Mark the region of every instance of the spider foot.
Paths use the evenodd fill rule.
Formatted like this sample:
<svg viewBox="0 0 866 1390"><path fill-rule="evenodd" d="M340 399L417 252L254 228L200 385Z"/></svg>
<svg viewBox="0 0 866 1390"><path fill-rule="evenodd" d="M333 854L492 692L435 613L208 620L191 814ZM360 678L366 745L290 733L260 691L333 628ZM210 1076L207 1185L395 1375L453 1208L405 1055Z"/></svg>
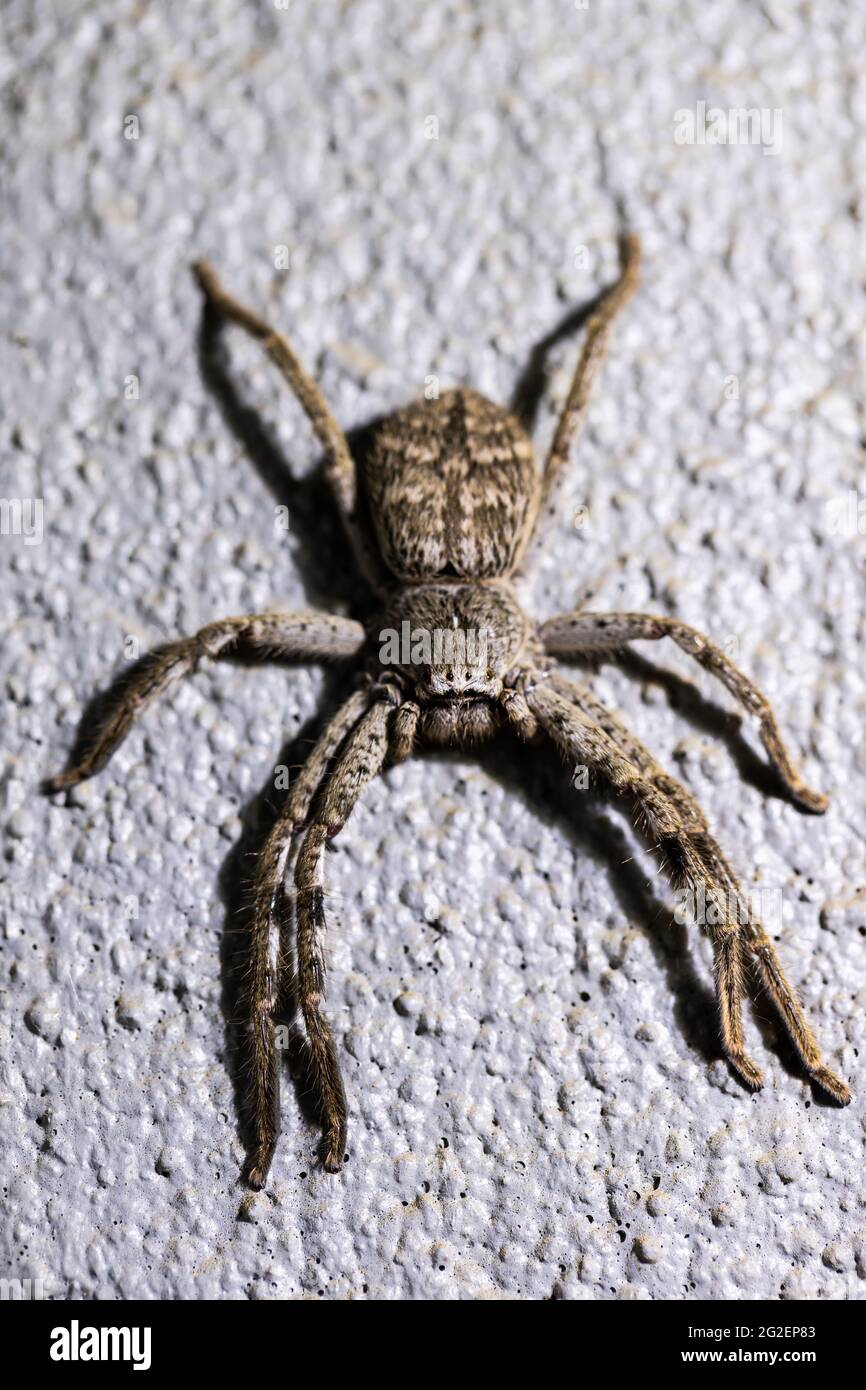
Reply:
<svg viewBox="0 0 866 1390"><path fill-rule="evenodd" d="M209 297L213 297L220 287L215 271L209 262L204 259L191 263L191 269L203 292Z"/></svg>
<svg viewBox="0 0 866 1390"><path fill-rule="evenodd" d="M829 797L808 787L805 783L801 783L792 788L793 794L798 804L804 809L815 814L823 814L829 806Z"/></svg>
<svg viewBox="0 0 866 1390"><path fill-rule="evenodd" d="M329 1125L326 1131L323 1147L323 1163L326 1170L331 1173L336 1173L341 1170L345 1153L346 1137L346 1128L344 1124Z"/></svg>
<svg viewBox="0 0 866 1390"><path fill-rule="evenodd" d="M841 1106L847 1106L852 1101L852 1093L849 1087L826 1066L821 1066L811 1071L812 1077L822 1089L828 1093Z"/></svg>
<svg viewBox="0 0 866 1390"><path fill-rule="evenodd" d="M275 1146L271 1145L266 1147L261 1146L252 1151L248 1156L243 1173L243 1179L250 1188L255 1191L262 1190L265 1186Z"/></svg>
<svg viewBox="0 0 866 1390"><path fill-rule="evenodd" d="M763 1073L754 1061L744 1053L728 1052L728 1058L737 1073L750 1089L756 1091L762 1089L764 1082Z"/></svg>
<svg viewBox="0 0 866 1390"><path fill-rule="evenodd" d="M44 794L49 795L75 786L87 778L87 774L83 769L75 767L43 780L41 784L41 790Z"/></svg>

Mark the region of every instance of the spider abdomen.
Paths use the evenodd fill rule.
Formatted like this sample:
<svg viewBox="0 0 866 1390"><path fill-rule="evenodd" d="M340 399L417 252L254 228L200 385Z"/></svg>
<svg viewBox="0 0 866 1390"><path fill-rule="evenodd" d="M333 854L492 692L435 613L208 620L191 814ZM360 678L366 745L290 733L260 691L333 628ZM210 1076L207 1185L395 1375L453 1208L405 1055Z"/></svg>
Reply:
<svg viewBox="0 0 866 1390"><path fill-rule="evenodd" d="M415 581L439 577L490 578L511 574L522 551L535 514L535 472L531 443L521 424L511 413L472 390L461 388L441 393L436 399L416 401L381 424L372 441L366 468L366 485L373 521L385 563L398 578Z"/></svg>

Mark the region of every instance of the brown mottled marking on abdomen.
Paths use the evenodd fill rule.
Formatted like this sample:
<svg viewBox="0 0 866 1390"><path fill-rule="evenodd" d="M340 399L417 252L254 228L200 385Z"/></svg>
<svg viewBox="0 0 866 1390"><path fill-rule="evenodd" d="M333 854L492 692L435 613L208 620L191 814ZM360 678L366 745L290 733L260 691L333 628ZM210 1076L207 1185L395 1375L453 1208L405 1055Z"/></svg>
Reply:
<svg viewBox="0 0 866 1390"><path fill-rule="evenodd" d="M491 578L511 573L522 551L534 513L534 467L531 442L515 417L473 390L459 389L443 393L437 400L419 400L390 418L380 429L371 447L366 480L372 514L385 560L394 574L403 579L429 579L445 573L470 578Z"/></svg>

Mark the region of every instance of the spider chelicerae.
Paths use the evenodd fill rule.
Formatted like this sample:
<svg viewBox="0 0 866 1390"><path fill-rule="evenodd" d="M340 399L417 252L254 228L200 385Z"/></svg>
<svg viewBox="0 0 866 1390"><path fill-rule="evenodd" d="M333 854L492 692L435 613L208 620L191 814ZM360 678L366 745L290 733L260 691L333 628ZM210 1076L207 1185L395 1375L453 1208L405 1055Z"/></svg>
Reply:
<svg viewBox="0 0 866 1390"><path fill-rule="evenodd" d="M359 564L380 601L371 624L317 612L273 612L214 621L192 637L166 644L135 668L72 767L46 784L51 792L71 787L100 770L143 710L206 657L215 658L238 645L303 660L360 660L364 672L358 687L326 724L294 782L257 860L244 1009L252 1136L244 1172L253 1189L265 1185L279 1131L279 1058L273 1020L283 969L275 940L293 842L300 837L294 868L296 940L293 983L322 1111L325 1168L337 1172L345 1156L347 1108L334 1039L322 1008L325 980L324 853L372 777L426 745L470 747L501 733L553 743L567 762L633 804L640 825L675 886L706 907L699 924L712 941L722 1042L731 1064L750 1089L762 1086L762 1073L745 1050L741 1001L746 970L764 987L810 1076L841 1105L851 1099L847 1085L828 1068L771 940L751 909L696 800L585 686L565 679L553 666L595 652L616 652L632 641L669 639L716 677L756 720L766 752L796 803L809 812L823 812L827 799L807 786L791 760L768 700L717 646L678 619L637 613L574 611L538 625L522 611L512 587L540 515L546 510L587 411L591 385L604 357L613 321L639 283L639 244L634 236L625 238L621 278L598 300L544 467L537 469L529 436L517 417L466 387L418 401L377 425L361 471L319 388L283 336L225 292L209 264L195 267L211 308L259 340L294 392L324 450L327 479ZM385 632L405 639L384 644Z"/></svg>

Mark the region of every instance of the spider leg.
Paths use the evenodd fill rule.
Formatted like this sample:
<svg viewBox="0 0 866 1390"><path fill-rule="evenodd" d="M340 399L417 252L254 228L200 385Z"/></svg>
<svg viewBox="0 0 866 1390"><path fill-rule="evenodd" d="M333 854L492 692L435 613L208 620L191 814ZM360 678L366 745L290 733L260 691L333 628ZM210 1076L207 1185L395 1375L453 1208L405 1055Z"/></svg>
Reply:
<svg viewBox="0 0 866 1390"><path fill-rule="evenodd" d="M686 653L719 679L746 710L758 718L761 739L768 755L792 796L805 809L818 814L826 810L828 798L809 787L799 773L785 745L775 714L767 697L730 659L724 652L699 632L678 620L664 616L630 613L585 613L576 611L555 618L542 625L540 635L546 651L551 655L566 658L593 651L619 648L631 640L659 640L668 636Z"/></svg>
<svg viewBox="0 0 866 1390"><path fill-rule="evenodd" d="M671 800L682 818L684 832L691 835L714 881L725 885L734 903L745 903L745 894L716 842L709 834L705 816L696 799L680 782L665 771L652 754L614 713L607 709L585 685L572 682L553 673L548 680L552 689L574 704L608 734L622 752L652 784ZM730 1039L725 1049L743 1053L743 1037L740 998L747 953L750 947L749 931L755 930L754 918L749 912L748 927L741 933L728 933L719 942L716 949L717 990L723 1038Z"/></svg>
<svg viewBox="0 0 866 1390"><path fill-rule="evenodd" d="M761 1087L763 1079L759 1068L745 1052L742 1019L742 948L738 921L732 920L728 905L711 868L712 856L705 831L687 828L677 807L637 763L628 758L605 730L563 695L541 685L527 690L528 701L543 729L566 758L591 769L621 795L630 797L636 804L645 829L676 887L690 889L696 902L708 902L715 911L700 916L699 925L713 942L722 1042L731 1064L751 1088Z"/></svg>
<svg viewBox="0 0 866 1390"><path fill-rule="evenodd" d="M707 830L684 823L681 809L651 778L652 766L641 766L623 754L611 736L561 694L541 683L527 689L527 700L543 728L565 757L594 767L616 791L635 798L647 830L662 855L674 886L689 888L696 900L708 903L716 922L700 922L714 944L718 998L723 1040L729 1059L747 1083L757 1088L762 1082L760 1071L744 1052L741 1014L742 970L747 951L754 958L759 972L801 1058L814 1080L842 1105L851 1100L849 1088L824 1064L816 1041L764 929L749 911L744 913L745 894L721 850ZM652 757L639 745L642 757Z"/></svg>
<svg viewBox="0 0 866 1390"><path fill-rule="evenodd" d="M557 426L542 476L541 487L541 507L546 506L565 465L572 442L582 428L586 418L592 385L606 355L613 321L620 310L633 295L639 284L640 258L640 244L636 235L630 235L625 242L623 266L619 280L604 296L588 324L584 344L562 413Z"/></svg>
<svg viewBox="0 0 866 1390"><path fill-rule="evenodd" d="M850 1088L823 1061L817 1041L808 1023L802 1006L786 975L774 946L759 923L753 923L745 938L758 977L765 987L771 999L795 1049L815 1081L841 1105L847 1105L852 1099Z"/></svg>
<svg viewBox="0 0 866 1390"><path fill-rule="evenodd" d="M109 694L109 705L97 729L88 733L87 742L73 766L45 782L45 791L53 792L72 787L101 770L126 736L135 720L162 694L194 670L203 657L215 658L240 641L261 652L311 660L355 656L366 640L363 626L350 619L312 612L288 613L273 612L256 615L224 619L211 623L190 638L180 639L156 649L134 666Z"/></svg>
<svg viewBox="0 0 866 1390"><path fill-rule="evenodd" d="M573 682L552 672L548 679L551 688L574 704L589 718L596 722L617 745L623 755L632 761L647 778L675 804L687 829L693 832L706 832L708 827L704 813L693 795L661 766L650 751L637 738L627 726L584 685Z"/></svg>
<svg viewBox="0 0 866 1390"><path fill-rule="evenodd" d="M726 885L732 901L739 904L747 902L742 886L709 831L703 811L687 788L668 773L630 729L587 688L556 674L549 677L550 686L603 728L621 751L664 795L669 796L683 819L684 829L695 837L695 845L714 881ZM766 941L765 934L749 910L748 915L739 919L743 930L739 942L728 936L721 942L716 960L719 977L719 1003L723 1013L721 1028L724 1037L729 1032L742 1045L742 1025L737 1000L745 965L757 934ZM798 1045L797 1049L810 1071L814 1073L817 1045L801 1014L801 1036L808 1035L816 1051L807 1053ZM820 1084L838 1098L837 1090L824 1079ZM838 1086L838 1080L830 1073L831 1080ZM778 972L784 975L777 959Z"/></svg>
<svg viewBox="0 0 866 1390"><path fill-rule="evenodd" d="M329 1172L340 1170L346 1142L346 1101L332 1031L321 1009L325 980L324 942L326 927L323 868L325 844L340 830L367 783L381 771L388 753L393 702L383 700L373 705L348 738L336 764L323 786L319 803L301 845L295 869L297 928L297 976L298 998L310 1048L312 1065L324 1116L324 1165Z"/></svg>
<svg viewBox="0 0 866 1390"><path fill-rule="evenodd" d="M568 760L589 767L619 794L630 798L636 803L644 829L661 857L675 887L689 889L697 902L707 902L713 910L701 915L700 926L713 942L717 993L723 1046L732 1065L751 1088L759 1088L763 1082L761 1071L745 1051L742 1018L742 947L740 925L713 870L717 849L705 829L686 823L678 806L653 780L650 769L629 758L602 726L582 712L573 701L543 683L533 686L530 679L526 690L527 700L541 727Z"/></svg>
<svg viewBox="0 0 866 1390"><path fill-rule="evenodd" d="M371 697L366 689L358 689L343 705L326 725L291 786L280 820L287 823L289 834L295 834L305 827L313 800L334 756L346 737L369 707Z"/></svg>
<svg viewBox="0 0 866 1390"><path fill-rule="evenodd" d="M260 852L256 866L250 959L245 993L251 1082L249 1101L254 1141L245 1165L245 1180L256 1190L264 1186L279 1134L279 1062L273 1024L275 1010L289 994L286 962L279 962L273 931L294 834L301 828L334 754L370 705L367 691L356 691L328 722L300 772Z"/></svg>
<svg viewBox="0 0 866 1390"><path fill-rule="evenodd" d="M286 338L271 327L266 321L228 294L210 264L203 261L192 266L201 287L210 304L225 318L241 327L261 344L281 373L305 412L316 436L325 451L327 477L343 522L359 560L375 587L381 587L382 566L377 563L360 517L357 471L345 434L332 413L317 383L306 371Z"/></svg>
<svg viewBox="0 0 866 1390"><path fill-rule="evenodd" d="M744 963L748 960L759 983L765 987L796 1051L814 1080L841 1105L847 1105L852 1098L850 1088L824 1062L817 1042L796 993L787 978L777 952L764 927L752 911L739 881L717 845L713 842L717 870L728 886L729 895L742 907L737 910L742 926L742 944Z"/></svg>

